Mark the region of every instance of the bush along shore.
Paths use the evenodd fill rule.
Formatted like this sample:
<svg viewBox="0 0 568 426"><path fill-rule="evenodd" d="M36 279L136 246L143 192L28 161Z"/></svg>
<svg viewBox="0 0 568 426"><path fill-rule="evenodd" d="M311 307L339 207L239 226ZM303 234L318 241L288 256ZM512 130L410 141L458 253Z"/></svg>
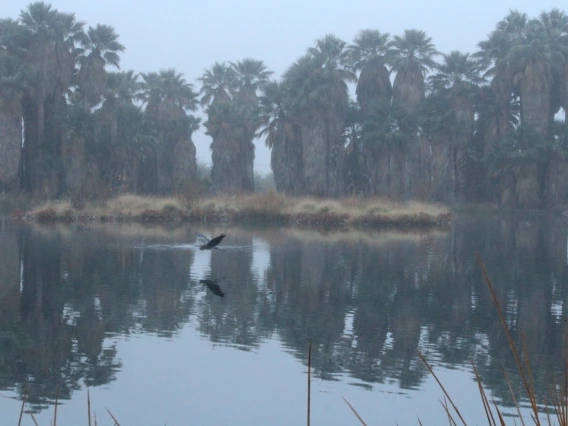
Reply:
<svg viewBox="0 0 568 426"><path fill-rule="evenodd" d="M130 195L123 195L112 199L87 202L79 208L74 208L69 200L51 201L25 212L15 211L12 218L23 221L52 222L210 222L262 223L292 226L358 227L367 226L426 227L447 226L451 220L450 210L439 205L414 202L400 203L384 199L359 199L355 198L331 199L309 197L290 197L273 192L261 194L211 197L189 201L180 197L159 198Z"/></svg>

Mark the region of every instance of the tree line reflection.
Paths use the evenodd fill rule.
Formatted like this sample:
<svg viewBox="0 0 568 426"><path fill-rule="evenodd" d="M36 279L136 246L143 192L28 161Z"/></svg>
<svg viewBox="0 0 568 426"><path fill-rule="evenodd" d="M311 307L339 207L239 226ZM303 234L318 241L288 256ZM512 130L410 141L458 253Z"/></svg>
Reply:
<svg viewBox="0 0 568 426"><path fill-rule="evenodd" d="M404 389L417 389L429 374L416 354L419 348L434 365L469 366L475 362L485 386L506 404L513 403L501 367L507 371L517 395L524 394L512 355L475 256L481 254L516 342L526 336L537 394L545 394L554 373L563 371L563 334L567 277L567 228L563 218L476 217L463 215L457 218L448 232L323 234L288 230L229 230L226 251L199 253L187 245L194 231L183 227L164 231L164 236L116 227L87 230L64 226L47 228L1 224L0 239L0 389L16 389L20 395L27 394L33 409L40 410L56 397L67 398L84 384L95 386L112 382L122 367L112 336L147 333L170 338L189 323L209 340L245 350L259 347L264 340L277 339L302 362L307 363L307 342L311 339L314 375L331 381L345 374L371 386L376 383L394 383ZM257 255L269 260L259 272ZM260 240L267 242L266 248L257 248Z"/></svg>

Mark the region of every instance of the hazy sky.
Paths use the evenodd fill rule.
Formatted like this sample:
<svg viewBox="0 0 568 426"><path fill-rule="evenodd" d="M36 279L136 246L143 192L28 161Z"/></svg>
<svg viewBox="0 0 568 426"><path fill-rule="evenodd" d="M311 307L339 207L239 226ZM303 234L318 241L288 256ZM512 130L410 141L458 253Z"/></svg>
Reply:
<svg viewBox="0 0 568 426"><path fill-rule="evenodd" d="M285 2L249 0L232 1L210 0L199 1L163 0L56 0L45 2L62 12L74 12L77 18L92 26L98 23L112 25L120 36L120 41L127 49L121 56L121 69L143 72L172 68L184 73L187 81L193 83L216 61L236 61L249 57L262 60L277 78L318 39L331 32L349 43L361 29L376 29L396 35L402 34L405 29L422 29L431 37L438 50L445 53L455 50L474 52L477 45L512 8L536 17L541 11L557 7L567 10L562 2L543 0L538 2L526 0L437 1L399 0L395 3L367 0L338 1L334 0L289 0ZM3 0L0 18L17 18L21 10L26 8L30 0ZM201 129L193 138L197 148L198 160L211 163L210 140ZM263 173L270 170L270 153L263 142L257 142L255 169Z"/></svg>

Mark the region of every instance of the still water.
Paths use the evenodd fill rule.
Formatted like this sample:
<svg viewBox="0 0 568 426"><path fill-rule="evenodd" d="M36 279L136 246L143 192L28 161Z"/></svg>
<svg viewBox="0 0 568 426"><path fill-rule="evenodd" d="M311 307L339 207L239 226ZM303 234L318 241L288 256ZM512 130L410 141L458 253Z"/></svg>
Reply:
<svg viewBox="0 0 568 426"><path fill-rule="evenodd" d="M554 373L563 371L563 321L568 293L567 224L562 216L458 215L449 229L414 232L375 231L329 232L271 228L253 229L188 225L173 227L146 227L141 225L37 226L0 222L0 425L17 425L23 396L28 395L22 425L34 425L31 413L41 426L53 422L55 395L59 395L58 425L87 424L87 387L98 425L114 424L107 410L123 425L294 425L306 423L308 341L312 340L312 425L353 425L360 424L342 398L347 399L368 424L373 424L430 425L448 424L441 402L443 393L416 354L421 349L470 425L486 422L471 363L475 363L487 392L512 416L515 412L502 368L507 371L518 398L524 395L511 352L475 256L481 254L515 338L526 335L537 394L544 395ZM195 232L227 235L219 250L201 251L195 248Z"/></svg>

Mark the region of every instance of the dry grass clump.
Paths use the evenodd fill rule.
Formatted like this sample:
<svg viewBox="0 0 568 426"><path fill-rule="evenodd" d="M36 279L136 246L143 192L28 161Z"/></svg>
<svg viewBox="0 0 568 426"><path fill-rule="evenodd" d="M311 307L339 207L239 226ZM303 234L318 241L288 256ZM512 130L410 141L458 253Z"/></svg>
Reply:
<svg viewBox="0 0 568 426"><path fill-rule="evenodd" d="M117 221L134 220L149 222L174 220L256 222L261 223L268 222L282 224L333 227L364 226L386 226L391 225L416 227L447 224L451 218L449 211L441 206L417 202L401 203L379 198L367 199L350 198L338 199L328 199L312 197L292 197L272 191L259 194L223 195L214 197L185 199L179 196L166 198L144 197L133 195L124 195L104 201L91 201L81 210L73 209L69 201L50 202L28 213L29 217L42 221L113 220Z"/></svg>
<svg viewBox="0 0 568 426"><path fill-rule="evenodd" d="M116 214L120 214L127 211L129 215L137 216L149 210L154 211L183 210L179 201L173 197L162 198L154 197L145 197L134 195L120 195L122 196L107 200L102 207L102 210L110 211Z"/></svg>
<svg viewBox="0 0 568 426"><path fill-rule="evenodd" d="M243 210L248 210L260 213L263 213L276 216L274 215L282 214L287 204L291 200L283 194L272 191L268 191L261 194L253 194L242 197L242 199L240 203Z"/></svg>
<svg viewBox="0 0 568 426"><path fill-rule="evenodd" d="M184 210L175 198L144 197L135 195L122 195L112 199L101 201L89 201L82 210L73 209L69 200L51 201L44 205L28 212L27 216L42 222L55 221L83 221L87 220L96 221L118 221L132 219L136 219L144 221L154 221L183 219L185 215Z"/></svg>

